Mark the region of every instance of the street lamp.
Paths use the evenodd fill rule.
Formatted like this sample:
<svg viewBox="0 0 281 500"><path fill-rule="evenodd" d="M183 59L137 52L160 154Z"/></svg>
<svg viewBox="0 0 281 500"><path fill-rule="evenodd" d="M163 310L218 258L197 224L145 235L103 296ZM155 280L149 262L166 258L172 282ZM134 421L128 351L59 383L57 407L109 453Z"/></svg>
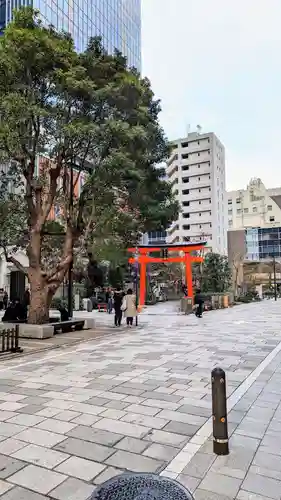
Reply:
<svg viewBox="0 0 281 500"><path fill-rule="evenodd" d="M72 259L69 267L68 278L68 314L70 318L73 316L73 252L72 254ZM73 209L74 188L73 173L73 164L71 161L70 168L70 190L69 211L69 215L72 215Z"/></svg>
<svg viewBox="0 0 281 500"><path fill-rule="evenodd" d="M137 312L138 313L138 299L139 277L139 252L137 247L136 250L135 256L136 270L136 281L135 279L136 285L136 306ZM138 326L138 315L137 313L136 315L136 326Z"/></svg>
<svg viewBox="0 0 281 500"><path fill-rule="evenodd" d="M273 267L274 283L274 298L276 302L277 300L277 289L276 272L276 260L275 255L274 253L273 260Z"/></svg>

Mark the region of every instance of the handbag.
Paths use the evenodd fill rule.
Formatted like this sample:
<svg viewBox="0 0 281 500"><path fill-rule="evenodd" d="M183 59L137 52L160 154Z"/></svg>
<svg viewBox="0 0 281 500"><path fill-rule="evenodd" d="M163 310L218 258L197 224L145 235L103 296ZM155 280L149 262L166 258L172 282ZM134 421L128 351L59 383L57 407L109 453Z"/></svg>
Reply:
<svg viewBox="0 0 281 500"><path fill-rule="evenodd" d="M122 302L121 309L122 312L125 312L127 308L127 302L125 297L124 297Z"/></svg>

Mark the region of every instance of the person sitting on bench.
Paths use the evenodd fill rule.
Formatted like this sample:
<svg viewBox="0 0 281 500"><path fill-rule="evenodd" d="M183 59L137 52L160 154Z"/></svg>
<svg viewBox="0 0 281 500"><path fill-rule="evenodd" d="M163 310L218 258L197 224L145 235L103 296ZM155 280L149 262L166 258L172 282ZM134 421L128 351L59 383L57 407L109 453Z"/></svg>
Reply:
<svg viewBox="0 0 281 500"><path fill-rule="evenodd" d="M5 311L4 315L2 319L3 322L22 322L26 321L27 317L27 311L25 307L21 304L19 299L15 298L9 305Z"/></svg>
<svg viewBox="0 0 281 500"><path fill-rule="evenodd" d="M61 318L61 322L68 321L69 321L69 315L68 311L64 305L62 305L58 307L58 311L60 312Z"/></svg>

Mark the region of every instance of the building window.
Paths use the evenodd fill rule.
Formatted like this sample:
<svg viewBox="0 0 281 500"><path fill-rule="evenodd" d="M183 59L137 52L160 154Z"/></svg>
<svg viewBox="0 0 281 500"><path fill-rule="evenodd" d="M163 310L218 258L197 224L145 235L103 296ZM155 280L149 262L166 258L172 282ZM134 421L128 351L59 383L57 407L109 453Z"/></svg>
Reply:
<svg viewBox="0 0 281 500"><path fill-rule="evenodd" d="M228 222L229 227L231 227L233 225L233 221L230 219Z"/></svg>
<svg viewBox="0 0 281 500"><path fill-rule="evenodd" d="M257 207L255 206L253 206L253 212L256 213L257 211Z"/></svg>
<svg viewBox="0 0 281 500"><path fill-rule="evenodd" d="M200 216L203 214L199 213L199 217Z"/></svg>
<svg viewBox="0 0 281 500"><path fill-rule="evenodd" d="M274 216L270 216L270 220L269 218L270 222L274 222L275 221L275 217Z"/></svg>
<svg viewBox="0 0 281 500"><path fill-rule="evenodd" d="M200 152L199 151L197 155L200 156Z"/></svg>
<svg viewBox="0 0 281 500"><path fill-rule="evenodd" d="M201 180L199 176L198 179L199 182Z"/></svg>
<svg viewBox="0 0 281 500"><path fill-rule="evenodd" d="M181 155L182 157L182 159L188 159L189 157L190 156L186 153Z"/></svg>
<svg viewBox="0 0 281 500"><path fill-rule="evenodd" d="M249 209L248 208L244 208L244 213L249 213Z"/></svg>
<svg viewBox="0 0 281 500"><path fill-rule="evenodd" d="M237 204L241 203L241 199L239 196L237 199L236 197L236 202Z"/></svg>
<svg viewBox="0 0 281 500"><path fill-rule="evenodd" d="M200 224L199 226L200 230L202 227ZM201 236L200 239L201 241Z"/></svg>
<svg viewBox="0 0 281 500"><path fill-rule="evenodd" d="M272 205L268 205L267 207L268 211L272 211Z"/></svg>
<svg viewBox="0 0 281 500"><path fill-rule="evenodd" d="M199 201L199 205L201 205L201 201Z"/></svg>
<svg viewBox="0 0 281 500"><path fill-rule="evenodd" d="M189 143L187 142L183 142L185 143L181 143L182 148L185 148L189 146Z"/></svg>
<svg viewBox="0 0 281 500"><path fill-rule="evenodd" d="M210 229L212 227L212 223L210 223Z"/></svg>
<svg viewBox="0 0 281 500"><path fill-rule="evenodd" d="M237 214L241 214L242 210L241 209L237 209Z"/></svg>
<svg viewBox="0 0 281 500"><path fill-rule="evenodd" d="M198 164L198 168L200 168L200 164Z"/></svg>
<svg viewBox="0 0 281 500"><path fill-rule="evenodd" d="M210 154L210 150L208 150L208 154Z"/></svg>
<svg viewBox="0 0 281 500"><path fill-rule="evenodd" d="M228 199L228 204L231 205L232 205L232 199Z"/></svg>
<svg viewBox="0 0 281 500"><path fill-rule="evenodd" d="M233 211L234 210L230 209L228 211L228 215L232 215Z"/></svg>

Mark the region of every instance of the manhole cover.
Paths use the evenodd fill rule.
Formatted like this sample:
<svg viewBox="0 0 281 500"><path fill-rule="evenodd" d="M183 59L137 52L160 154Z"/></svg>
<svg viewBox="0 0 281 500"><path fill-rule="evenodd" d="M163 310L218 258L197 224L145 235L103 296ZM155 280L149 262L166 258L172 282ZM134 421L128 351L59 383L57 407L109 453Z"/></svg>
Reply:
<svg viewBox="0 0 281 500"><path fill-rule="evenodd" d="M187 489L177 482L173 480L164 477L160 477L152 474L122 474L111 479L98 487L94 492L90 500L195 500L191 494Z"/></svg>

